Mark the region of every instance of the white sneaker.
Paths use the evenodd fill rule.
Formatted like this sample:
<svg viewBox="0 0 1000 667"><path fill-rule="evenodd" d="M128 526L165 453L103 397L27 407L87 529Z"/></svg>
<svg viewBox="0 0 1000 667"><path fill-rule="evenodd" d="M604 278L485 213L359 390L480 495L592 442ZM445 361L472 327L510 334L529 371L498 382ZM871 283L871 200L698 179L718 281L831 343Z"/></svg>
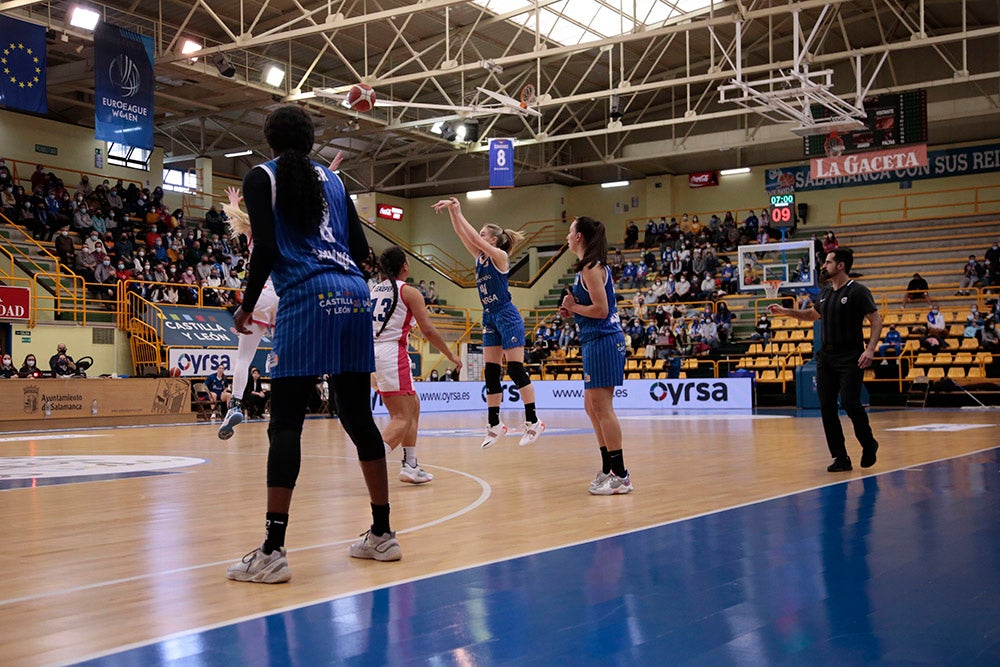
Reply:
<svg viewBox="0 0 1000 667"><path fill-rule="evenodd" d="M505 436L508 431L508 427L501 422L498 425L487 428L486 436L481 445L482 448L488 448L497 442L500 438Z"/></svg>
<svg viewBox="0 0 1000 667"><path fill-rule="evenodd" d="M591 493L605 481L610 475L610 473L604 473L603 471L599 471L596 476L594 480L592 480L590 484L589 489Z"/></svg>
<svg viewBox="0 0 1000 667"><path fill-rule="evenodd" d="M231 438L234 433L234 427L242 422L244 418L243 414L240 408L234 406L229 409L218 431L218 437L223 440Z"/></svg>
<svg viewBox="0 0 1000 667"><path fill-rule="evenodd" d="M425 471L417 465L410 467L404 459L399 475L399 480L403 482L418 484L423 484L431 481L435 477Z"/></svg>
<svg viewBox="0 0 1000 667"><path fill-rule="evenodd" d="M533 444L546 429L544 422L539 421L535 422L525 422L523 429L523 434L519 442L519 446L525 446Z"/></svg>
<svg viewBox="0 0 1000 667"><path fill-rule="evenodd" d="M286 557L286 549L283 547L274 551L270 554L265 554L260 547L248 553L238 562L230 566L227 570L227 578L236 581L271 584L288 582L292 576Z"/></svg>
<svg viewBox="0 0 1000 667"><path fill-rule="evenodd" d="M380 561L397 561L401 559L401 550L398 542L395 537L395 532L391 532L381 536L374 536L370 530L362 534L363 539L352 544L349 548L349 555L356 558L372 559Z"/></svg>
<svg viewBox="0 0 1000 667"><path fill-rule="evenodd" d="M611 473L602 481L588 490L592 495L614 495L631 493L634 489L630 481L630 476L627 472L625 478L619 478L616 474Z"/></svg>

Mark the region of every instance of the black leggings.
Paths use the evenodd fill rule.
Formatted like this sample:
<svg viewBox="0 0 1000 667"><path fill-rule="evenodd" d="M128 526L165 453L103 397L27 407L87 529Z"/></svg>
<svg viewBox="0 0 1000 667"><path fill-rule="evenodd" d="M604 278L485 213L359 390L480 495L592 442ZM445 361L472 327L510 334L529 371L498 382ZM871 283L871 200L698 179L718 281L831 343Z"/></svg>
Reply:
<svg viewBox="0 0 1000 667"><path fill-rule="evenodd" d="M301 434L308 401L315 391L316 377L310 377L273 378L271 388L271 416L268 431L270 444L267 467L267 487L294 488L301 465ZM385 458L384 446L380 432L374 422L371 410L369 373L344 373L330 377L339 408L341 424L357 448L359 461L373 461Z"/></svg>

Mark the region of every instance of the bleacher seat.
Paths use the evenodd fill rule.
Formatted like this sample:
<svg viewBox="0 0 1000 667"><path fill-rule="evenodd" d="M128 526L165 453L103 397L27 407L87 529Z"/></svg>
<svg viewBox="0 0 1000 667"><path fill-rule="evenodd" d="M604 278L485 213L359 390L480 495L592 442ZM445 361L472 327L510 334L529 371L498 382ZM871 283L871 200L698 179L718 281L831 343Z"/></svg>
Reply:
<svg viewBox="0 0 1000 667"><path fill-rule="evenodd" d="M760 374L757 381L763 382L776 381L777 379L776 372L772 370L763 370Z"/></svg>
<svg viewBox="0 0 1000 667"><path fill-rule="evenodd" d="M979 346L979 341L975 338L963 338L959 349L968 350L976 350Z"/></svg>
<svg viewBox="0 0 1000 667"><path fill-rule="evenodd" d="M914 380L921 377L925 377L924 371L916 366L911 366L905 379L910 380Z"/></svg>
<svg viewBox="0 0 1000 667"><path fill-rule="evenodd" d="M983 372L981 368L976 366L975 366L969 368L967 376L969 378L984 378Z"/></svg>
<svg viewBox="0 0 1000 667"><path fill-rule="evenodd" d="M966 378L966 372L965 368L957 366L953 366L947 370L947 376L949 378L955 379Z"/></svg>
<svg viewBox="0 0 1000 667"><path fill-rule="evenodd" d="M930 353L920 353L917 357L915 364L918 366L929 366L933 364L934 356Z"/></svg>
<svg viewBox="0 0 1000 667"><path fill-rule="evenodd" d="M940 379L945 377L945 372L944 368L938 367L932 367L927 370L927 377L930 379Z"/></svg>
<svg viewBox="0 0 1000 667"><path fill-rule="evenodd" d="M939 352L935 357L934 363L939 366L946 367L950 366L953 362L953 354L946 352Z"/></svg>

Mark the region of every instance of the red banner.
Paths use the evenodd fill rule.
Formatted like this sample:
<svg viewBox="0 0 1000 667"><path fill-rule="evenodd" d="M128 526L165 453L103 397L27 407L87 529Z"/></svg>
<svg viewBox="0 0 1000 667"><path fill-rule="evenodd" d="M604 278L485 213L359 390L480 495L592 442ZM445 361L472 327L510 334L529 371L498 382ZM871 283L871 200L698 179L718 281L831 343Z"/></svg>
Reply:
<svg viewBox="0 0 1000 667"><path fill-rule="evenodd" d="M29 288L21 287L0 286L0 320L9 320L26 321L30 320L31 294Z"/></svg>
<svg viewBox="0 0 1000 667"><path fill-rule="evenodd" d="M706 187L719 185L719 175L717 171L708 171L689 174L689 188L695 188Z"/></svg>
<svg viewBox="0 0 1000 667"><path fill-rule="evenodd" d="M892 171L898 171L928 166L927 146L923 144L892 149L853 154L839 157L815 158L810 161L810 178L816 180Z"/></svg>
<svg viewBox="0 0 1000 667"><path fill-rule="evenodd" d="M403 210L401 207L379 203L377 206L377 210L376 215L378 218L396 221L400 221L403 216Z"/></svg>

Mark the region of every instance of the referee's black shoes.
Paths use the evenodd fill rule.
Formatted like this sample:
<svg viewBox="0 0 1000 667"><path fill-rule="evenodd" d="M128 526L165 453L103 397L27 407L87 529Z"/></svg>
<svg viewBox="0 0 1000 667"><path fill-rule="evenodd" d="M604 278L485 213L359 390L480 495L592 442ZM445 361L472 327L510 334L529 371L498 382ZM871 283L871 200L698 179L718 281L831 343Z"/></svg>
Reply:
<svg viewBox="0 0 1000 667"><path fill-rule="evenodd" d="M877 459L876 454L879 446L877 442L873 442L869 447L863 447L863 453L861 459L860 466L863 468L867 468L871 467L875 464Z"/></svg>
<svg viewBox="0 0 1000 667"><path fill-rule="evenodd" d="M834 461L827 469L828 472L837 472L850 471L853 469L851 459L848 457L837 457Z"/></svg>

